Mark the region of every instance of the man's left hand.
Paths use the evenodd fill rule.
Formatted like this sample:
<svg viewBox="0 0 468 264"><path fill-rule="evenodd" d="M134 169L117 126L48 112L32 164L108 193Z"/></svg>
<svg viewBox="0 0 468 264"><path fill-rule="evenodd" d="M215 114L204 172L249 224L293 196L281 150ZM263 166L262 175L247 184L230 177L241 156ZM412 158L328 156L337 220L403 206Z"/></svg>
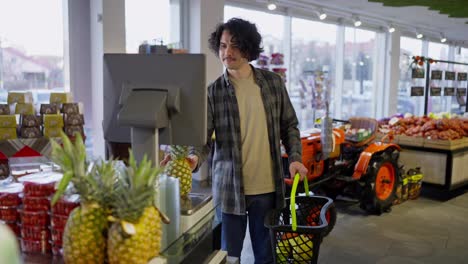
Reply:
<svg viewBox="0 0 468 264"><path fill-rule="evenodd" d="M300 180L302 181L307 175L308 170L307 169L302 163L295 161L296 162L292 162L289 167L289 171L292 179L293 178L296 173L298 173L300 174Z"/></svg>

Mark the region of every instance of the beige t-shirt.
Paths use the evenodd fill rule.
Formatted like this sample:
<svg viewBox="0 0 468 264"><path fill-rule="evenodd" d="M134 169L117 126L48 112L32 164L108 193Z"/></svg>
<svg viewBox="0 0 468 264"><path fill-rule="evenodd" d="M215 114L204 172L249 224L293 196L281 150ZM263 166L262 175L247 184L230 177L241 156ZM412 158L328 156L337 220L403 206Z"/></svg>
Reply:
<svg viewBox="0 0 468 264"><path fill-rule="evenodd" d="M239 109L240 120L242 159L242 168L244 187L244 191L246 195L253 195L274 192L275 188L272 170L272 164L270 148L268 136L266 114L261 95L260 87L254 82L253 73L247 79L236 79L231 76L230 79L234 87Z"/></svg>

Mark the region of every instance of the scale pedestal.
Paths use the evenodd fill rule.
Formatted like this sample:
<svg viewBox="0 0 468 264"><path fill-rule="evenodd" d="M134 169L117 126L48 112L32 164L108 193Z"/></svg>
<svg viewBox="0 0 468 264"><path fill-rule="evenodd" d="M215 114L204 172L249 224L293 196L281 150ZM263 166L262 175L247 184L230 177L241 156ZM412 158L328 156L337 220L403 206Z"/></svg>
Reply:
<svg viewBox="0 0 468 264"><path fill-rule="evenodd" d="M194 225L197 223L209 213L213 211L213 202L211 194L190 193L187 199L180 199L180 206L181 210L180 219L180 231L182 235L190 229Z"/></svg>
<svg viewBox="0 0 468 264"><path fill-rule="evenodd" d="M220 238L220 224L215 215L215 208L211 194L195 193L190 193L187 199L180 199L180 236L166 248L161 250L160 256L152 260L149 264L178 264L207 263L214 264L225 263L225 256L213 257L213 253L219 249L217 242Z"/></svg>

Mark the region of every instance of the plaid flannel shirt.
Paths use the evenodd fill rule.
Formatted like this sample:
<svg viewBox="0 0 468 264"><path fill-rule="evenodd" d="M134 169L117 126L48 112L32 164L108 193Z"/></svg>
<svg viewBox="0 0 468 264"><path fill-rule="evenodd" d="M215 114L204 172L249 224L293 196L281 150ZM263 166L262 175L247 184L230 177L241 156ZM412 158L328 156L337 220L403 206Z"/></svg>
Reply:
<svg viewBox="0 0 468 264"><path fill-rule="evenodd" d="M242 174L241 139L240 120L238 106L233 85L229 82L227 70L221 76L208 87L208 121L207 125L208 133L207 143L202 149L192 148L191 153L199 156L199 165L205 160L212 148L211 137L214 131L216 135L212 165L214 203L221 205L221 210L225 213L240 215L244 215L246 211L244 184ZM276 198L276 207L281 208L285 207L283 173L280 144L284 145L289 158L289 162L297 161L302 162L302 149L297 117L288 95L282 78L274 73L252 67L254 71L254 78L261 90L261 94L266 113L268 134L271 154L265 153L265 158L271 158L273 162L273 168Z"/></svg>

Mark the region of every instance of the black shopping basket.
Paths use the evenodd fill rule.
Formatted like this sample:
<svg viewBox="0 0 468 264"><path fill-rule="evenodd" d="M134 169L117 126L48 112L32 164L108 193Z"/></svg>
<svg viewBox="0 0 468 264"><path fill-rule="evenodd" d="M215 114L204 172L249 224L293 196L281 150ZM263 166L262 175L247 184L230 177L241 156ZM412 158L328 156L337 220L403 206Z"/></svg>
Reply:
<svg viewBox="0 0 468 264"><path fill-rule="evenodd" d="M333 202L330 198L319 196L309 196L307 177L304 178L305 196L296 196L296 191L300 176L296 173L291 192L291 196L285 200L291 206L269 212L265 218L264 224L270 231L273 252L275 263L317 263L318 259L320 244L325 233L327 231L328 223L326 219L326 213L328 209Z"/></svg>

